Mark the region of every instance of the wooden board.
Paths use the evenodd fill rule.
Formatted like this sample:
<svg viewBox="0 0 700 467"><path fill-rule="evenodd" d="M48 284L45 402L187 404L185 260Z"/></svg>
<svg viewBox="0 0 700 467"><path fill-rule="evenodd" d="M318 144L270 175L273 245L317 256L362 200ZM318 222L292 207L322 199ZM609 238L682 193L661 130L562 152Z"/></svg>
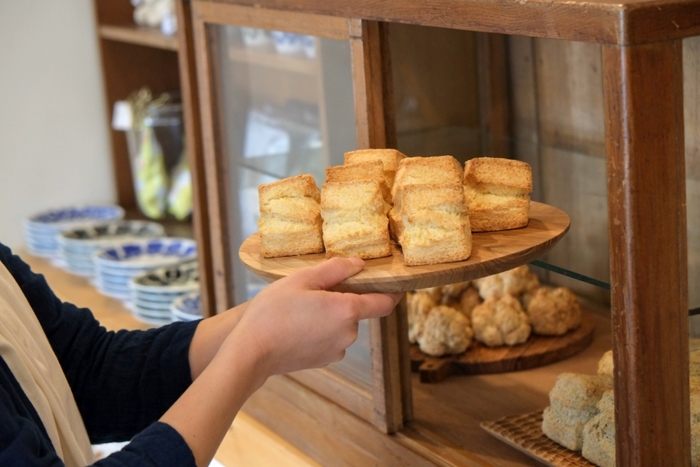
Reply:
<svg viewBox="0 0 700 467"><path fill-rule="evenodd" d="M595 465L584 458L580 453L567 449L545 436L541 429L542 419L542 410L534 413L507 417L494 421L482 422L481 427L490 434L517 449L551 467L595 467Z"/></svg>
<svg viewBox="0 0 700 467"><path fill-rule="evenodd" d="M540 336L532 334L526 342L519 345L490 348L474 340L469 349L464 353L456 356L432 357L421 352L417 344L411 345L410 352L412 370L419 373L421 382L428 383L433 383L441 381L451 375L466 375L500 373L523 370L541 366L565 359L586 348L593 341L594 319L589 313L583 312L581 325L575 330L561 336Z"/></svg>
<svg viewBox="0 0 700 467"><path fill-rule="evenodd" d="M405 267L400 249L395 248L391 257L367 260L365 269L337 286L336 290L356 293L377 292L400 292L455 283L498 273L517 267L542 255L552 248L569 229L571 219L562 211L546 204L531 202L529 226L519 229L494 232L474 233L472 237L473 247L471 257L465 261L423 266ZM261 255L259 233L255 233L244 241L239 251L239 255L244 265L255 274L270 282L285 277L294 272L319 263L325 260L325 253L266 259Z"/></svg>

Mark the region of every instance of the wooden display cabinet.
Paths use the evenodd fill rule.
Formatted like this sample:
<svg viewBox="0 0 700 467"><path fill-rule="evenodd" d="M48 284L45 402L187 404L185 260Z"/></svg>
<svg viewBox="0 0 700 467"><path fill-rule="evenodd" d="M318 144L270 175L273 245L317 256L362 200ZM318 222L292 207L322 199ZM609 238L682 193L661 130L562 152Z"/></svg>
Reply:
<svg viewBox="0 0 700 467"><path fill-rule="evenodd" d="M564 371L594 373L596 360L610 347L615 353L617 460L619 466L689 465L690 453L688 366L688 279L685 176L682 38L700 35L700 1L689 1L503 2L470 0L339 2L312 0L251 1L247 0L191 1L191 12L204 146L203 156L214 284L212 299L218 311L236 303L237 248L242 236L235 236L240 171L247 124L241 116L264 82L262 74L242 92L237 74L241 66L272 69L279 73L312 74L321 123L322 164L330 164L344 145L334 146L336 127L326 114L331 98L352 96L356 147L413 147L416 152L474 144L462 156L485 155L513 156L533 161L539 190L558 173L538 164L552 149L575 148L605 160L599 182L607 193L607 205L602 205L609 238L610 311L598 314L594 345L569 360L526 372L457 378L432 386L421 385L409 372L405 314L400 306L390 317L371 321L349 367L335 367L272 378L249 401L244 409L325 465L539 465L537 461L493 439L478 427L481 421L543 408L556 375ZM603 94L592 93L591 136L576 126L580 118L530 119L521 111L538 107L555 87L536 82L535 47L529 38L558 39L560 44L594 44L600 52L599 72ZM406 44L390 42L405 33L407 26L477 33L455 36L472 43L446 41L443 47L468 50L465 67L455 66L466 79L456 88L441 74L428 72L440 63L420 55L427 65L414 75L429 99L444 88L462 90L472 108L450 115L450 98L429 118L416 122L400 114L422 99L403 100L401 87L412 83L396 81L402 55L422 51L408 47L392 61L389 53ZM274 65L232 49L227 37L243 27L285 31L347 44L350 54L321 55L321 63L335 59L334 67L298 68L298 62L277 58ZM527 71L519 77L530 82L530 95L508 78L515 68ZM420 129L437 136L437 145L421 146ZM264 92L287 93L301 88L268 85ZM350 69L349 78L332 75L335 69ZM431 93L426 87L425 75L435 83ZM573 136L562 129L572 122ZM567 181L586 174L574 171ZM327 86L336 84L335 93L327 93ZM539 53L552 43L539 43ZM573 239L587 239L586 230Z"/></svg>

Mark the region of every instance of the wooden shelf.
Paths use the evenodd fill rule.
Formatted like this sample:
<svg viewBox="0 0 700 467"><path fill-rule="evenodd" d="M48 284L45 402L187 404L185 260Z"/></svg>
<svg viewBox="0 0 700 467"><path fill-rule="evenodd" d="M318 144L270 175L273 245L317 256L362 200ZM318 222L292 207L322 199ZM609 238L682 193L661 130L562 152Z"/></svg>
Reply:
<svg viewBox="0 0 700 467"><path fill-rule="evenodd" d="M318 72L317 63L315 60L299 56L283 55L270 51L264 50L253 50L237 47L230 47L228 51L229 58L235 62L243 63L265 67L277 70L315 76Z"/></svg>
<svg viewBox="0 0 700 467"><path fill-rule="evenodd" d="M134 26L101 25L99 28L99 36L103 39L157 48L167 50L178 51L178 41L176 36L167 36L157 29Z"/></svg>

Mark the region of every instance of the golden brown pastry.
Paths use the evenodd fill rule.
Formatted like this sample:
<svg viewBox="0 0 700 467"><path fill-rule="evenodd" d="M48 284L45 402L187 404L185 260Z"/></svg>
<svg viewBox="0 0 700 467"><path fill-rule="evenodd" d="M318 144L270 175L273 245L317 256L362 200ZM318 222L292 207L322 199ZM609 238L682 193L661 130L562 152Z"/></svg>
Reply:
<svg viewBox="0 0 700 467"><path fill-rule="evenodd" d="M344 164L351 164L370 161L382 161L387 186L391 189L394 182L395 174L399 164L406 156L396 149L361 149L344 153Z"/></svg>
<svg viewBox="0 0 700 467"><path fill-rule="evenodd" d="M481 157L467 161L464 172L464 184L465 196L474 232L503 230L523 227L527 225L529 220L530 196L532 189L532 171L530 165L524 162L510 159Z"/></svg>
<svg viewBox="0 0 700 467"><path fill-rule="evenodd" d="M578 328L581 322L581 311L580 306L576 297L568 288L562 287L551 290L542 286L533 296L527 308L527 313L529 317L534 333L541 335L562 335L571 330Z"/></svg>
<svg viewBox="0 0 700 467"><path fill-rule="evenodd" d="M391 247L388 229L388 223L384 207L384 203L379 183L375 181L352 181L348 182L327 182L322 186L321 199L321 216L323 220L323 239L326 251L326 257L356 257L367 259L382 257L391 255Z"/></svg>
<svg viewBox="0 0 700 467"><path fill-rule="evenodd" d="M398 211L398 241L402 249L405 266L426 265L465 260L471 255L472 244L468 218L464 204L463 195L458 185L409 185L401 190L400 202L393 207Z"/></svg>
<svg viewBox="0 0 700 467"><path fill-rule="evenodd" d="M496 347L504 345L512 346L526 342L530 335L531 329L526 313L522 309L519 301L511 295L505 295L499 298L490 298L474 308L471 314L472 327L474 331L474 339L490 347Z"/></svg>
<svg viewBox="0 0 700 467"><path fill-rule="evenodd" d="M423 332L425 321L431 309L435 307L438 303L430 293L423 291L419 291L407 294L407 306L408 324L409 328L408 333L410 343L416 343Z"/></svg>
<svg viewBox="0 0 700 467"><path fill-rule="evenodd" d="M441 356L447 354L458 354L463 352L470 346L473 334L468 318L454 309L449 307L440 305L431 309L425 321L423 330L418 341L420 350L425 353L432 356Z"/></svg>
<svg viewBox="0 0 700 467"><path fill-rule="evenodd" d="M259 196L260 216L258 224L261 240L261 249L263 256L267 258L323 252L322 223L320 212L320 194L313 177L307 174L302 174L259 186L258 190Z"/></svg>

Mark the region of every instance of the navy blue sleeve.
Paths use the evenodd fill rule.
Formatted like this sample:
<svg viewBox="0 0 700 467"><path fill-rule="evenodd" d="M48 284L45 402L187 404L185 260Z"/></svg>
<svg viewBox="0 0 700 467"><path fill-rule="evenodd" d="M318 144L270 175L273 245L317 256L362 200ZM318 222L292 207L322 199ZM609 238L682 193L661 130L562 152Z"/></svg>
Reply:
<svg viewBox="0 0 700 467"><path fill-rule="evenodd" d="M0 466L45 467L64 467L63 463L56 453L44 428L43 423L4 360L0 357ZM95 464L102 467L195 467L195 459L190 449L178 432L168 425L160 422L155 422L140 433L120 451L114 453L106 458L98 460Z"/></svg>
<svg viewBox="0 0 700 467"><path fill-rule="evenodd" d="M154 423L177 399L191 383L188 355L189 346L198 322L177 323L145 331L108 331L98 323L89 310L59 300L52 291L42 275L34 274L27 264L0 243L0 257L21 288L37 316L56 354L72 390L92 443L132 440L127 450L113 455L110 459L133 453L151 451L149 438L165 435L162 442L173 441L168 450L176 453L184 444L191 458L191 453L178 433L166 425ZM172 465L189 465L193 464L173 463ZM129 462L122 465L136 465Z"/></svg>

